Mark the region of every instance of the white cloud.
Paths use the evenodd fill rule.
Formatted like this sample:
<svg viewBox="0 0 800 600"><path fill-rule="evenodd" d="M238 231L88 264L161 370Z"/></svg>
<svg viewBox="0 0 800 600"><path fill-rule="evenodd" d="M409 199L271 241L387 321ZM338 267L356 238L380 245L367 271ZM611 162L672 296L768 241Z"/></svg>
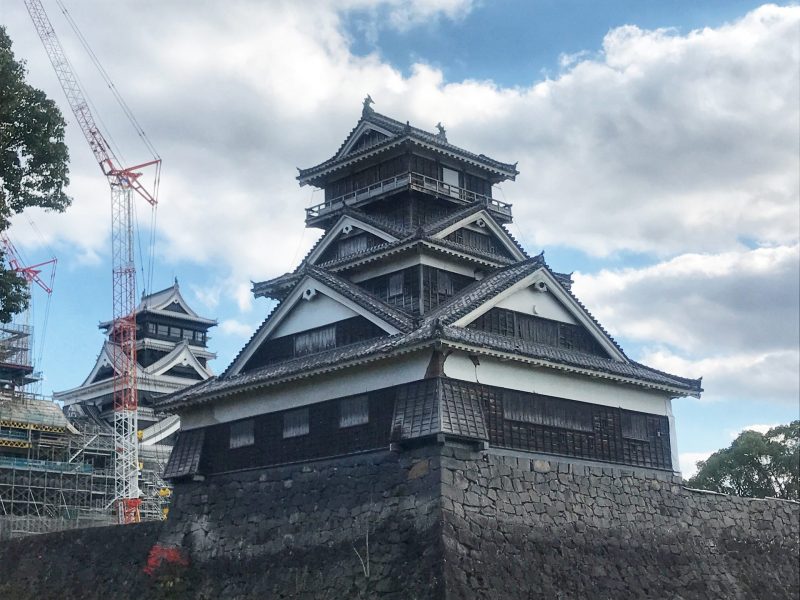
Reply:
<svg viewBox="0 0 800 600"><path fill-rule="evenodd" d="M646 351L638 358L645 364L664 371L690 377L703 377L703 400L710 401L732 400L746 402L754 400L772 402L788 406L797 405L798 397L798 364L800 364L800 352L793 350L756 354L725 354L697 359L693 359L678 355L666 350Z"/></svg>
<svg viewBox="0 0 800 600"><path fill-rule="evenodd" d="M796 349L799 343L800 317L797 309L800 299L800 245L735 251L714 255L686 254L648 267L601 271L594 275L575 274L575 291L604 324L616 334L639 341L664 343L688 353L707 353L722 349L751 354L755 351Z"/></svg>
<svg viewBox="0 0 800 600"><path fill-rule="evenodd" d="M729 25L682 34L627 26L611 30L601 46L565 59L558 77L508 88L486 81L447 82L440 70L420 62L406 75L376 54L354 56L340 10L390 11L392 25L399 28L441 18L456 19L475 7L473 1L315 3L237 1L199 4L188 12L182 3L158 3L136 13L136 35L127 35L134 8L97 2L77 3L71 10L80 24L103 22L104 28L91 28L90 40L165 159L157 261L172 266L187 262L207 267L229 292L218 299L245 312L253 306L247 281L268 278L294 267L316 238L303 230L303 209L323 197L295 184L295 166L308 167L329 158L359 118L361 99L370 92L381 112L430 130L441 119L452 143L509 162L519 160L520 178L503 186L502 196L513 204L522 239L534 252L544 245L562 245L601 255L622 251L652 253L663 261L652 267L577 277L576 292L612 331L649 346L644 361L683 374L705 374L709 399L726 392L796 399L798 220L798 30L800 7L763 6ZM66 214L36 218L50 244L75 248L88 258L108 255L108 192L78 130L69 125L74 205ZM18 55L29 59L30 79L64 106L63 97L23 8L11 5L4 15ZM111 131L133 162L140 157L100 85L87 84ZM82 75L92 71L66 34L67 50ZM748 251L743 242L762 247ZM216 302L209 292L202 302Z"/></svg>
<svg viewBox="0 0 800 600"><path fill-rule="evenodd" d="M235 319L226 319L219 323L219 330L222 334L235 336L243 339L241 341L245 341L251 336L255 330L254 326L250 324L244 323Z"/></svg>
<svg viewBox="0 0 800 600"><path fill-rule="evenodd" d="M703 377L704 398L708 400L734 399L747 400L757 398L786 404L797 401L800 336L800 250L797 246L736 251L713 255L686 254L648 267L601 271L593 275L575 274L575 292L612 334L641 343L644 347L637 358L653 367L690 377Z"/></svg>
<svg viewBox="0 0 800 600"><path fill-rule="evenodd" d="M707 452L697 452L683 453L679 454L679 462L682 475L685 480L693 476L697 473L696 463L707 459L714 451L709 451Z"/></svg>
<svg viewBox="0 0 800 600"><path fill-rule="evenodd" d="M772 424L756 424L746 425L738 430L729 432L731 439L737 438L742 432L747 431L756 431L762 434L766 434L769 430L779 425L779 423L774 423Z"/></svg>
<svg viewBox="0 0 800 600"><path fill-rule="evenodd" d="M213 311L219 306L220 299L223 289L223 285L212 285L204 287L198 286L200 285L190 284L190 289L197 300L208 310Z"/></svg>
<svg viewBox="0 0 800 600"><path fill-rule="evenodd" d="M227 266L236 277L263 278L288 268L302 228L302 209L309 204L309 189L297 189L293 167L313 165L329 157L358 118L361 99L370 92L379 111L430 129L441 119L453 143L507 161L519 160L520 180L503 188L507 199L513 202L524 239L532 246L562 244L601 254L622 250L653 252L663 256L684 252L720 252L739 248L742 237L771 245L791 245L797 238L798 89L796 84L798 7L764 6L732 24L682 35L627 26L610 31L597 58L577 58L558 78L507 89L486 81L445 82L440 70L418 63L407 77L375 55L353 56L336 4L258 3L238 1L218 6L207 3L188 13L179 5L161 4L142 15L145 34L119 39L131 15L128 10L87 3L72 8L79 23L104 21L109 27L93 29L91 39L165 159L160 225L162 234L161 259ZM17 49L54 98L62 98L24 12L19 9L7 18ZM88 217L61 216L54 238L96 249L106 245L104 212L91 208ZM429 8L450 19L469 10L473 3L455 0L436 3L347 3L345 9L372 7L399 11L409 23L425 20ZM76 216L87 205L80 179L99 175L82 161L73 173ZM86 154L83 141L71 126L72 158ZM98 93L95 101L104 115L115 114ZM91 194L102 208L108 194L100 187ZM126 129L107 118L115 133Z"/></svg>

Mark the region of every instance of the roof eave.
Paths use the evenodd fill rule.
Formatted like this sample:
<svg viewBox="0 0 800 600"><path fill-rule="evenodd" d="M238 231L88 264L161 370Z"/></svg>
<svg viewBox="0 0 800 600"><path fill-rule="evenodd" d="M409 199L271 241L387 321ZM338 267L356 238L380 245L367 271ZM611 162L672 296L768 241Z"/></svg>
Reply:
<svg viewBox="0 0 800 600"><path fill-rule="evenodd" d="M409 143L420 145L470 164L474 165L500 176L498 181L509 180L514 181L519 172L514 165L499 162L481 155L473 156L457 147L447 148L426 139L416 136L412 133L407 133L398 137L390 138L384 142L368 148L356 154L336 160L335 157L307 169L298 169L298 174L296 178L301 186L309 184L318 187L323 187L327 175L368 158L382 153L402 144Z"/></svg>
<svg viewBox="0 0 800 600"><path fill-rule="evenodd" d="M407 346L403 346L390 350L379 348L367 355L320 367L301 370L281 376L254 381L244 382L240 385L233 385L218 392L185 399L171 404L158 404L162 410L176 410L215 401L246 391L252 391L305 379L375 362L382 359L395 357L421 350L434 344L434 340L428 339ZM177 393L184 393L188 390L182 390ZM210 380L201 383L208 384Z"/></svg>
<svg viewBox="0 0 800 600"><path fill-rule="evenodd" d="M575 366L539 358L521 355L494 349L479 345L448 340L444 338L441 342L443 346L455 349L488 356L492 356L507 360L513 360L524 363L588 376L602 379L606 379L670 393L678 397L689 396L699 398L703 389L694 389L678 386L672 386L633 377L628 377L598 370Z"/></svg>

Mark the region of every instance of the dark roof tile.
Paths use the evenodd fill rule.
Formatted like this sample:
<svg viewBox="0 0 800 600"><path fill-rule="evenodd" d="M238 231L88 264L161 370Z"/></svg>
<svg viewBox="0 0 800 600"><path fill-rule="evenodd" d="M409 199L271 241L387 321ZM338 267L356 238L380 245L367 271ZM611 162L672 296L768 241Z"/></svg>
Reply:
<svg viewBox="0 0 800 600"><path fill-rule="evenodd" d="M515 164L504 163L490 158L482 154L475 154L453 145L438 135L400 122L375 112L370 112L363 116L348 135L345 141L333 157L315 166L305 169L300 169L297 177L302 183L334 166L338 163L344 163L373 154L393 146L406 139L426 143L452 155L459 156L501 173L511 178L515 177L518 172ZM388 130L392 135L381 142L351 153L344 157L338 157L343 147L363 122L367 122Z"/></svg>

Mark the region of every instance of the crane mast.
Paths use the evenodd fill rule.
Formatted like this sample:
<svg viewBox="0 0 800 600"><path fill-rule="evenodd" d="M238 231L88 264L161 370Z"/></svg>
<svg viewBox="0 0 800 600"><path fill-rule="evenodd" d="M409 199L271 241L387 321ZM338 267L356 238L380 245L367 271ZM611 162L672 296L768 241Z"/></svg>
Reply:
<svg viewBox="0 0 800 600"><path fill-rule="evenodd" d="M25 0L25 4L78 124L110 186L111 196L112 277L113 317L110 337L112 342L114 375L115 495L118 522L123 524L137 521L139 501L138 475L139 469L137 432L136 331L136 279L133 236L132 194L136 193L154 207L157 203L155 188L151 193L139 180L142 174L139 170L151 166L160 169L160 158L129 167L123 167L96 123L82 89L40 0Z"/></svg>

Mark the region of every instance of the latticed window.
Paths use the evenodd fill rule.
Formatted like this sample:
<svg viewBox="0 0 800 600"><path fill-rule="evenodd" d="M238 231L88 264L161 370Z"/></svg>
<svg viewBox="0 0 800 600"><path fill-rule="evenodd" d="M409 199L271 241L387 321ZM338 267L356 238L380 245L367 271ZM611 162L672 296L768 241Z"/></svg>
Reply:
<svg viewBox="0 0 800 600"><path fill-rule="evenodd" d="M518 421L553 427L592 432L593 428L591 412L588 406L550 398L520 392L507 391L503 392L503 415L506 420Z"/></svg>
<svg viewBox="0 0 800 600"><path fill-rule="evenodd" d="M369 405L367 396L358 396L351 398L345 398L340 401L340 415L339 424L340 428L350 427L365 424L369 422Z"/></svg>
<svg viewBox="0 0 800 600"><path fill-rule="evenodd" d="M325 350L336 346L336 326L329 326L297 334L294 338L294 356L301 356Z"/></svg>
<svg viewBox="0 0 800 600"><path fill-rule="evenodd" d="M251 418L247 420L231 423L230 428L230 439L229 446L231 449L249 446L254 444L254 422Z"/></svg>
<svg viewBox="0 0 800 600"><path fill-rule="evenodd" d="M367 249L368 245L368 239L366 235L362 234L340 240L338 247L338 256L343 257L358 253Z"/></svg>
<svg viewBox="0 0 800 600"><path fill-rule="evenodd" d="M309 413L308 408L285 412L283 418L283 437L288 438L301 436L309 433Z"/></svg>
<svg viewBox="0 0 800 600"><path fill-rule="evenodd" d="M438 270L437 273L437 292L440 294L449 295L453 295L453 282L449 272Z"/></svg>
<svg viewBox="0 0 800 600"><path fill-rule="evenodd" d="M624 412L621 416L621 420L622 436L626 438L647 441L649 440L647 422L647 416L643 414L628 413Z"/></svg>
<svg viewBox="0 0 800 600"><path fill-rule="evenodd" d="M404 289L404 275L403 271L398 273L392 274L389 278L389 286L388 297L402 296Z"/></svg>

